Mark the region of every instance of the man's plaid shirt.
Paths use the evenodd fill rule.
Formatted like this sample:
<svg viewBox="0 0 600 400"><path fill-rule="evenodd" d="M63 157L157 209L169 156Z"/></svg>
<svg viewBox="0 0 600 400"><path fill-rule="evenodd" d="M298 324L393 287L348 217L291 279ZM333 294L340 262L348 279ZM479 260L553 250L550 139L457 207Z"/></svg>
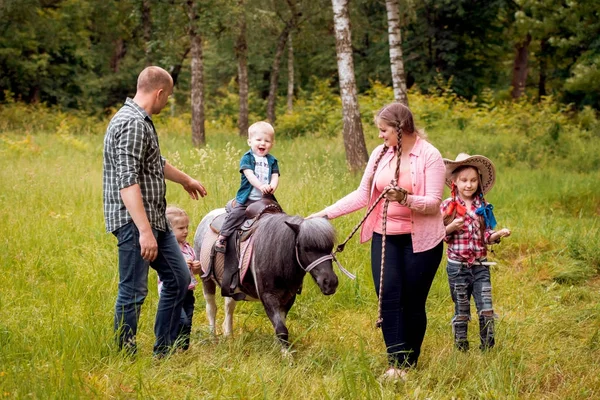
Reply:
<svg viewBox="0 0 600 400"><path fill-rule="evenodd" d="M120 196L120 190L135 184L139 184L146 213L152 228L162 231L167 231L168 227L165 213L166 207L166 185L164 175L165 159L161 156L158 139L153 123L149 115L131 99L127 98L125 104L114 116L109 123L104 140L103 177L103 193L105 222L107 232L112 232L124 225L132 220Z"/></svg>
<svg viewBox="0 0 600 400"><path fill-rule="evenodd" d="M481 201L476 198L472 203L465 216L463 216L464 220L464 224L462 228L447 235L444 240L447 242L447 255L448 259L458 262L472 264L476 261L481 261L487 257L487 251L486 244L489 244L489 238L495 232L487 226L484 230L484 237L482 238L482 234L481 224L484 223L481 217L475 214L475 210L481 206ZM452 201L451 197L442 202L440 206L442 214L444 214ZM465 207L465 203L458 197L457 201Z"/></svg>

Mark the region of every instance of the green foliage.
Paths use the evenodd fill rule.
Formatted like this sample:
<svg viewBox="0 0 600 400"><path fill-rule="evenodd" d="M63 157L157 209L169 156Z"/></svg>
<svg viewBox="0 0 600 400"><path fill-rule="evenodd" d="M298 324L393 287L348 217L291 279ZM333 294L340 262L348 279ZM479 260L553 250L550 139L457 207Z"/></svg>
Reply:
<svg viewBox="0 0 600 400"><path fill-rule="evenodd" d="M124 98L134 92L137 74L148 62L177 73L176 97L178 106L189 107L190 87L189 20L187 1L95 0L3 0L0 7L0 102L13 99L30 103L45 103L96 114L121 104ZM485 1L401 1L404 62L408 86L412 92L437 93L448 85L461 98L472 99L491 87L500 98L509 94L515 45L530 35L527 93L532 97L551 95L560 102L581 108L587 105L599 110L597 68L600 46L596 39L600 30L598 2L564 2L556 5L550 0ZM222 0L193 1L198 13L197 27L203 39L205 94L208 103L221 100L223 91L237 75L237 62L234 49L239 28L237 22L242 15L246 15L250 91L262 102L267 97L277 39L291 13L287 2L246 0L242 9L237 2ZM318 82L328 82L336 88L338 78L330 1L295 1L302 15L293 34L296 91L306 98L321 93ZM355 74L359 93L364 95L375 81L391 86L385 3L377 0L357 0L350 6ZM283 116L292 136L316 130L297 116ZM283 56L277 93L283 96L286 90L287 61ZM150 5L150 20L143 19L142 4ZM257 115L264 115L264 105L253 112ZM318 118L316 123L330 125ZM147 28L151 36L144 37Z"/></svg>

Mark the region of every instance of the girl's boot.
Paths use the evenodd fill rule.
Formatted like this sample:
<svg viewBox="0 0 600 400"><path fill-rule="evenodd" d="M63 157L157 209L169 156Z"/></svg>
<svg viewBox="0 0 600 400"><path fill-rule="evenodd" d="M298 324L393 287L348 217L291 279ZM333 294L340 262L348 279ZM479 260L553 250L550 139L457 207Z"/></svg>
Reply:
<svg viewBox="0 0 600 400"><path fill-rule="evenodd" d="M480 349L483 351L493 348L495 344L494 331L494 316L485 316L483 315L479 317L480 331L480 336L481 342Z"/></svg>
<svg viewBox="0 0 600 400"><path fill-rule="evenodd" d="M467 335L468 331L468 318L460 317L454 317L452 323L455 346L459 350L464 352L469 350L469 344Z"/></svg>

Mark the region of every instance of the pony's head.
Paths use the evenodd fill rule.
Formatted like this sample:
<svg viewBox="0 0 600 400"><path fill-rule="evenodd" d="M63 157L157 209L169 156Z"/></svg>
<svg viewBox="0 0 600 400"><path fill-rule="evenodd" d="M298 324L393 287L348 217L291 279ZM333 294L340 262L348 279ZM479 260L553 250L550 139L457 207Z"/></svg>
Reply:
<svg viewBox="0 0 600 400"><path fill-rule="evenodd" d="M296 223L285 221L286 225L296 233L296 244L295 248L296 256L296 260L300 267L311 275L324 295L330 295L336 292L338 284L338 279L333 269L332 258L332 253L335 241L335 231L332 225L325 218L313 218Z"/></svg>

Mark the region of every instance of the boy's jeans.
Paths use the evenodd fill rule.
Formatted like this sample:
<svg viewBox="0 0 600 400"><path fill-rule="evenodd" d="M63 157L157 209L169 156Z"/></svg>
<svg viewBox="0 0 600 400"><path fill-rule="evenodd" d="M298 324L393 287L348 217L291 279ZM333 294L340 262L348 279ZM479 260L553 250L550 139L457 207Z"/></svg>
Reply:
<svg viewBox="0 0 600 400"><path fill-rule="evenodd" d="M136 352L136 336L140 310L148 292L148 276L149 266L155 269L163 283L163 287L158 306L154 328L156 339L154 346L154 354L163 355L169 352L178 334L182 305L190 280L189 270L174 235L171 231L165 232L153 230L158 246L158 257L150 264L142 259L139 241L139 232L134 223L130 222L112 233L118 238L119 258L119 278L118 293L115 310L114 327L116 333L119 349L124 349L132 353Z"/></svg>
<svg viewBox="0 0 600 400"><path fill-rule="evenodd" d="M462 350L468 349L467 328L470 317L470 298L473 296L479 317L481 346L482 350L493 347L495 343L494 336L494 318L491 289L491 282L489 266L474 264L470 267L465 263L448 260L447 271L451 295L455 306L455 314L452 321L455 343L458 348ZM481 260L482 263L487 260Z"/></svg>

